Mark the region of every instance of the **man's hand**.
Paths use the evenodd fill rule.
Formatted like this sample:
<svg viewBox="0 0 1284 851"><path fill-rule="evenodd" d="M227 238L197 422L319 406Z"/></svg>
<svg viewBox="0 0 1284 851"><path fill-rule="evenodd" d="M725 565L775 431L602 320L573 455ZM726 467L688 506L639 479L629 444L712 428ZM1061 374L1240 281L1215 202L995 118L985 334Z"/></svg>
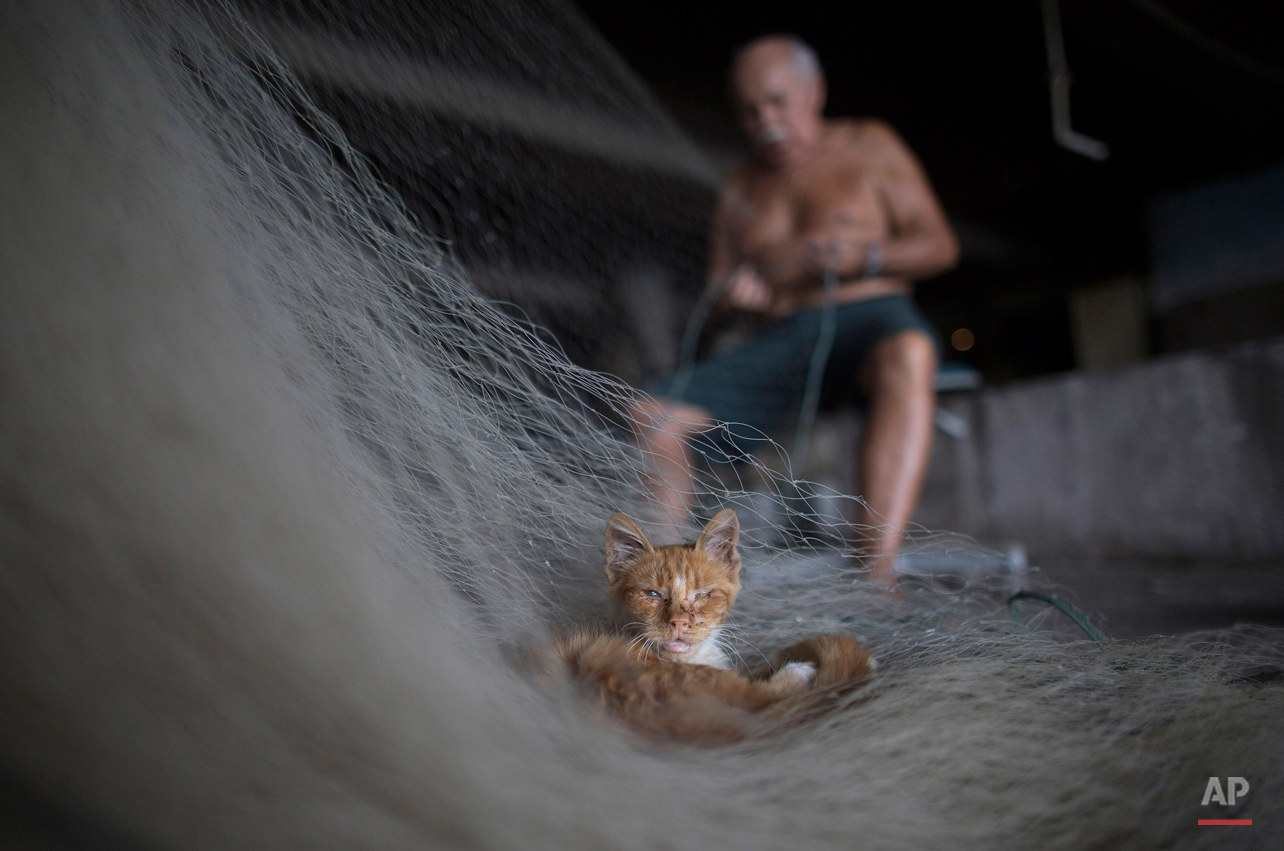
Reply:
<svg viewBox="0 0 1284 851"><path fill-rule="evenodd" d="M754 313L764 313L770 310L774 299L774 293L755 269L747 264L742 264L730 273L731 280L726 291L726 304L730 307Z"/></svg>
<svg viewBox="0 0 1284 851"><path fill-rule="evenodd" d="M815 278L821 278L831 269L837 272L841 278L857 273L863 269L867 260L867 244L850 238L828 237L815 237L807 241L801 256L800 265L805 275Z"/></svg>

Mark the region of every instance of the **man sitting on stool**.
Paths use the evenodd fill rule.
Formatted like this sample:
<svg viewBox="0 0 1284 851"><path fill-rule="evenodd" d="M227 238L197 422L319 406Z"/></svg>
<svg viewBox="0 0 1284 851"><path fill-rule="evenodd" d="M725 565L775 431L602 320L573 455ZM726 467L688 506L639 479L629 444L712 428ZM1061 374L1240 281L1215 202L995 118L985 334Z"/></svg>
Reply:
<svg viewBox="0 0 1284 851"><path fill-rule="evenodd" d="M753 155L730 175L720 195L710 244L709 286L726 286L720 306L764 315L770 322L756 338L732 352L695 365L679 399L663 399L672 378L653 387L658 399L640 405L634 412L662 522L678 525L687 519L692 492L692 437L714 440L714 423L741 423L760 433L775 434L799 408L820 329L826 271L838 275L832 294L838 330L824 377L822 399L862 393L869 406L858 455L858 487L867 506L855 521L869 529L862 544L876 581L893 586L895 556L918 499L931 450L937 357L935 332L911 302L912 281L942 272L957 264L958 243L917 160L889 125L876 120L825 120L822 115L827 86L814 51L795 36L766 36L739 49L732 64L732 81L742 125L752 142Z"/></svg>

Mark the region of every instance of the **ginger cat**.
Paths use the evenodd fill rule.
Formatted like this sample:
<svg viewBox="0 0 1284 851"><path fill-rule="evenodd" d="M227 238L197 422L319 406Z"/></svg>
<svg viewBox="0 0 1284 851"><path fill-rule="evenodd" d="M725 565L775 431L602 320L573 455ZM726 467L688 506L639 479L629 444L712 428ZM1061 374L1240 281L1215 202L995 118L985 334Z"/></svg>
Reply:
<svg viewBox="0 0 1284 851"><path fill-rule="evenodd" d="M564 637L554 648L572 676L585 691L594 692L609 713L642 733L706 744L718 744L742 739L814 699L818 693L866 680L877 667L871 655L852 638L841 634L814 636L782 652L777 667L748 678L735 671L719 642L720 631L740 588L739 525L734 510L724 509L711 519L694 544L653 548L635 521L619 512L608 520L606 535L608 592L617 616L611 629L582 628Z"/></svg>

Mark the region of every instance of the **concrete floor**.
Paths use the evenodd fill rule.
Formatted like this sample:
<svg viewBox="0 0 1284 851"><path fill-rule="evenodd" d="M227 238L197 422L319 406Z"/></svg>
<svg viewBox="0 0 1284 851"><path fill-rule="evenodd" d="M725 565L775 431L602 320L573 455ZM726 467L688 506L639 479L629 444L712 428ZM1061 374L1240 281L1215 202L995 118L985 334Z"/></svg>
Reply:
<svg viewBox="0 0 1284 851"><path fill-rule="evenodd" d="M1170 635L1206 629L1227 629L1242 623L1284 628L1284 561L1258 562L1207 561L1185 562L1176 560L1033 556L1021 577L1010 577L1011 590L1018 588L1052 594L1081 609L1110 637L1123 639L1157 635ZM778 553L765 577L749 570L744 578L746 588L774 582L773 577L788 576L794 580L851 567L835 550L813 552ZM1045 620L1045 624L1074 638L1083 637L1069 620L1058 616ZM1022 604L1027 616L1042 610L1042 603Z"/></svg>
<svg viewBox="0 0 1284 851"><path fill-rule="evenodd" d="M1259 562L1207 561L1184 562L1158 559L1070 558L1032 554L1028 580L1032 587L1051 587L1052 592L1088 613L1111 637L1124 638L1231 627L1238 623L1284 627L1284 561Z"/></svg>

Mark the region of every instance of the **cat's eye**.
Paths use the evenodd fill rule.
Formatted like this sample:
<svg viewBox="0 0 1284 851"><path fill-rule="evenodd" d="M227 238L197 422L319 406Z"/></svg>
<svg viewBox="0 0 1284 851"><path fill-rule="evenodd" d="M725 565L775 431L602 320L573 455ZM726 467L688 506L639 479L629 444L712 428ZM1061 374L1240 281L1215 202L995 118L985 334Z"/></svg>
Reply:
<svg viewBox="0 0 1284 851"><path fill-rule="evenodd" d="M647 597L656 598L662 597L662 595L659 591L653 590L646 590L644 593Z"/></svg>
<svg viewBox="0 0 1284 851"><path fill-rule="evenodd" d="M693 594L693 600L698 600L708 596L708 592L704 591L698 591Z"/></svg>

